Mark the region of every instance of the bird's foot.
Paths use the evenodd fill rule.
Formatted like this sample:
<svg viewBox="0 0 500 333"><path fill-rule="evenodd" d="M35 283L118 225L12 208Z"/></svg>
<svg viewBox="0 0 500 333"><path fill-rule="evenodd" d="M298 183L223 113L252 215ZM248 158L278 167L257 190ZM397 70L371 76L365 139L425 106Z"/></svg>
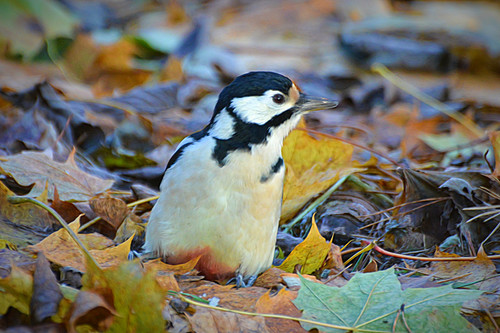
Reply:
<svg viewBox="0 0 500 333"><path fill-rule="evenodd" d="M236 286L236 288L242 288L251 287L255 282L257 278L257 275L252 275L248 277L244 278L242 274L237 274L236 276L230 279L226 284L230 284L234 282Z"/></svg>
<svg viewBox="0 0 500 333"><path fill-rule="evenodd" d="M141 258L142 254L140 252L133 250L131 250L128 254L128 260L133 260L139 258Z"/></svg>

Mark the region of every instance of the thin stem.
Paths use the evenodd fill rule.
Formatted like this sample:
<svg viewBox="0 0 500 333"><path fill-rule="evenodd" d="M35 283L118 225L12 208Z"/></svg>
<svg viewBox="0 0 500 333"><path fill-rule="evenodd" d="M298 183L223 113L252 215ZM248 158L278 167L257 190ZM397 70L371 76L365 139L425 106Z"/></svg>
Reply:
<svg viewBox="0 0 500 333"><path fill-rule="evenodd" d="M86 248L77 235L69 226L59 214L52 208L46 205L42 202L33 198L26 197L20 196L8 196L8 202L12 204L31 203L35 205L40 207L45 210L57 220L62 226L70 235L80 248L97 268L101 268L99 264Z"/></svg>

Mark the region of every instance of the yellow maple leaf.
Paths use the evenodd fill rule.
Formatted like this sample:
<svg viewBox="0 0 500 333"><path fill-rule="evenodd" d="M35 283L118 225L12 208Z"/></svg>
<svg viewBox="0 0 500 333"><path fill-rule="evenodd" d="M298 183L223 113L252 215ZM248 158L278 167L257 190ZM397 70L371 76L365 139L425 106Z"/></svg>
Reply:
<svg viewBox="0 0 500 333"><path fill-rule="evenodd" d="M320 234L313 216L311 229L305 240L296 246L290 254L279 267L281 269L287 272L293 273L297 265L302 265L301 274L310 274L321 267L331 247L331 240L328 244L324 237Z"/></svg>

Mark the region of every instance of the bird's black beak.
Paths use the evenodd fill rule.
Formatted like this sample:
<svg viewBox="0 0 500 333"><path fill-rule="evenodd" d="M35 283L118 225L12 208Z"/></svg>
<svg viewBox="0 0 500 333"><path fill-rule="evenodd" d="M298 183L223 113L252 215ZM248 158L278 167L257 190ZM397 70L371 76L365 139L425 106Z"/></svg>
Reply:
<svg viewBox="0 0 500 333"><path fill-rule="evenodd" d="M331 109L335 108L338 104L338 102L319 97L314 97L306 95L301 93L298 104L299 106L299 112L304 113L313 111Z"/></svg>

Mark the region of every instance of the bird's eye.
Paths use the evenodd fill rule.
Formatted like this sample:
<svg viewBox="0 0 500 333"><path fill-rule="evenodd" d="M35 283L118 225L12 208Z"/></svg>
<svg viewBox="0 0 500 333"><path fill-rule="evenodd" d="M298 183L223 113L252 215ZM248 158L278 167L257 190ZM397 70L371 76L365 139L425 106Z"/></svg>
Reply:
<svg viewBox="0 0 500 333"><path fill-rule="evenodd" d="M271 98L273 98L273 102L277 104L282 104L285 100L284 96L281 94L276 94Z"/></svg>

